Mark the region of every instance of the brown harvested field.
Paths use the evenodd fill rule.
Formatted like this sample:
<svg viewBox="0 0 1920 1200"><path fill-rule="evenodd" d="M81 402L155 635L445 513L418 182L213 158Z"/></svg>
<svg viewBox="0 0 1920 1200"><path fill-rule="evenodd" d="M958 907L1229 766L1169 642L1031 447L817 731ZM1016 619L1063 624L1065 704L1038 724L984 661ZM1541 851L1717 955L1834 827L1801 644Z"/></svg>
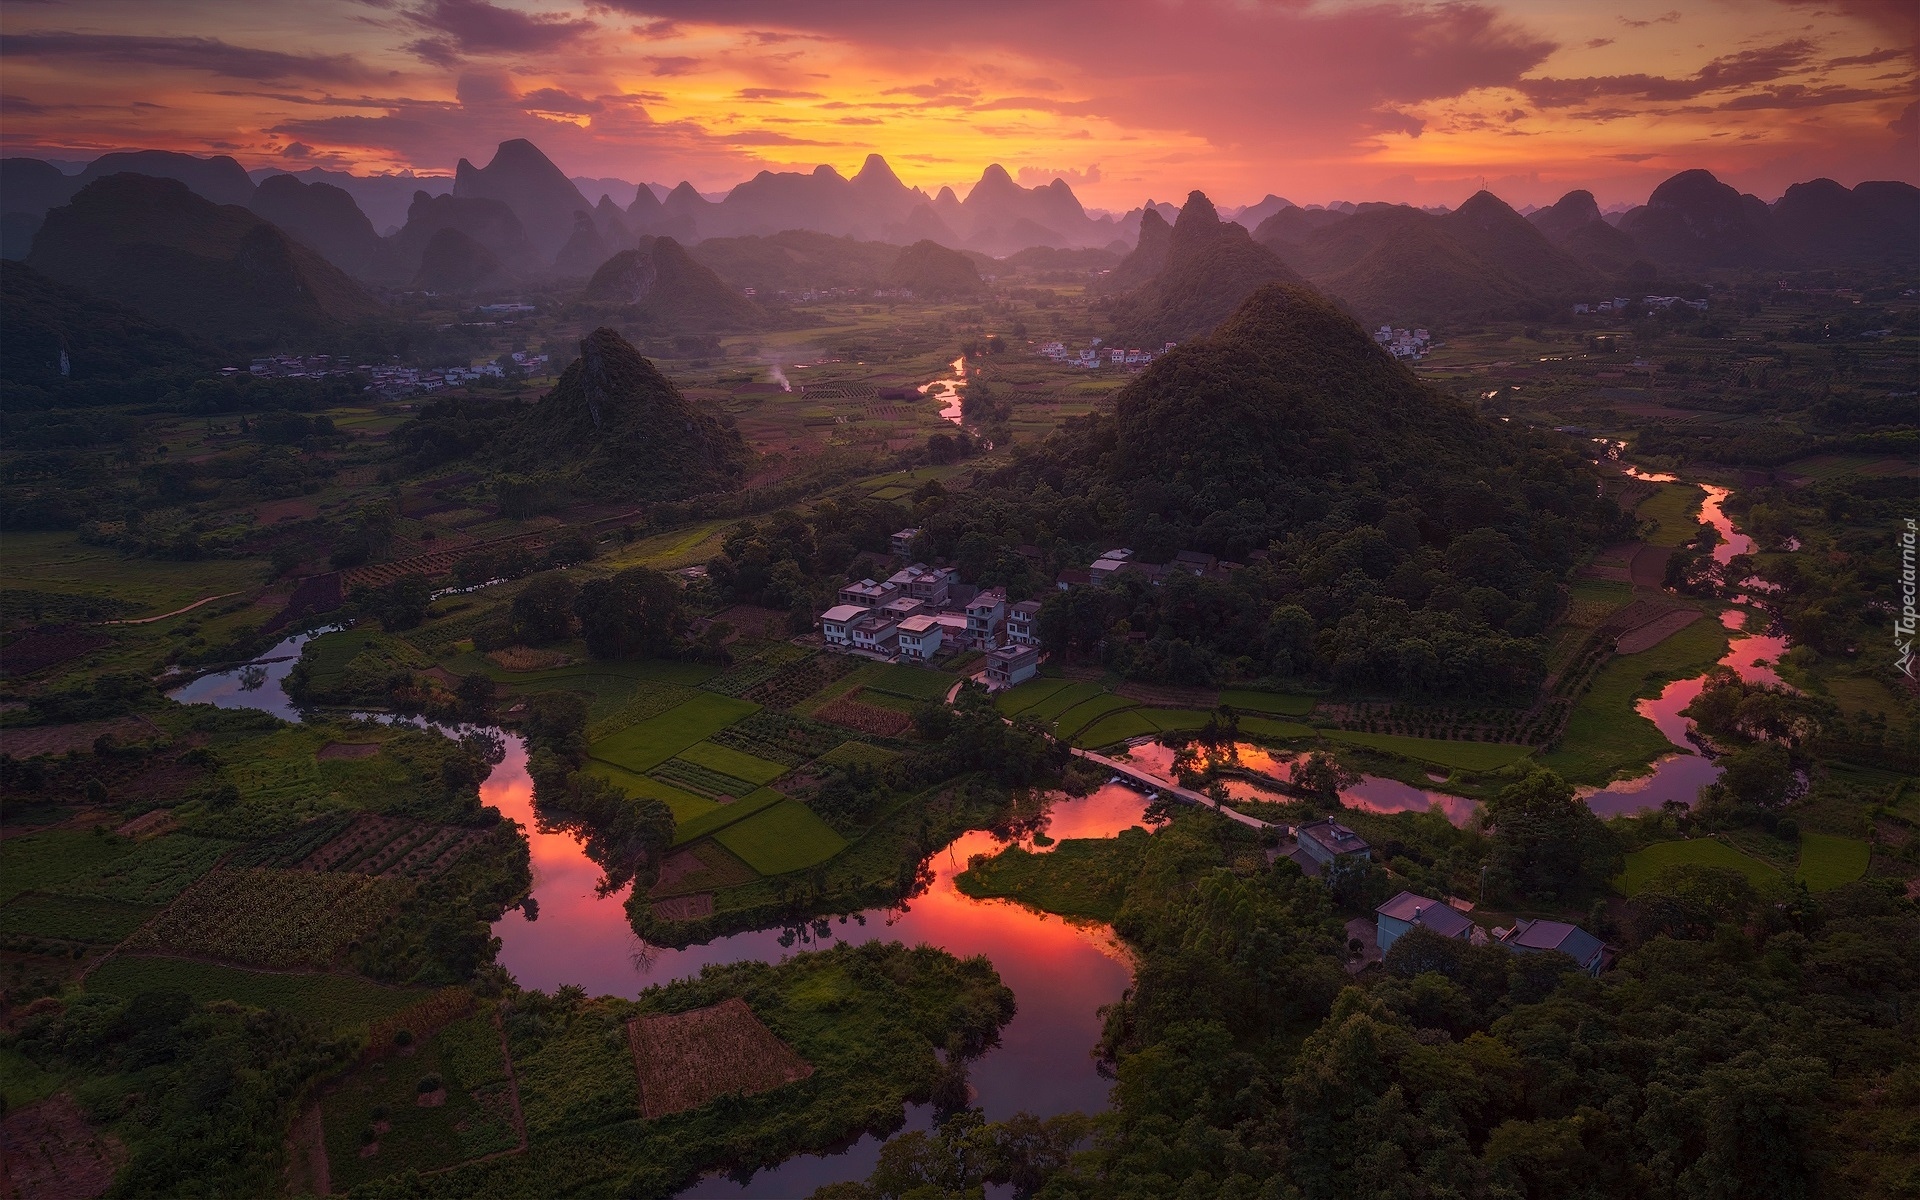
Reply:
<svg viewBox="0 0 1920 1200"><path fill-rule="evenodd" d="M1616 643L1616 652L1624 655L1637 653L1650 649L1686 627L1703 615L1698 609L1681 609L1666 614L1619 637Z"/></svg>
<svg viewBox="0 0 1920 1200"><path fill-rule="evenodd" d="M318 517L319 509L313 500L305 498L291 498L260 503L253 512L256 525L265 526L288 520L305 520Z"/></svg>
<svg viewBox="0 0 1920 1200"><path fill-rule="evenodd" d="M1632 583L1637 587L1662 588L1665 583L1665 573L1668 561L1674 552L1671 548L1643 546L1633 555L1630 571Z"/></svg>
<svg viewBox="0 0 1920 1200"><path fill-rule="evenodd" d="M832 700L815 710L814 718L862 733L885 737L899 737L912 728L912 718L906 713L863 703L856 698L862 689L855 689L852 693Z"/></svg>
<svg viewBox="0 0 1920 1200"><path fill-rule="evenodd" d="M678 1014L641 1017L627 1024L644 1115L650 1120L699 1107L725 1094L758 1094L808 1077L814 1069L766 1028L743 1000L735 997L709 1007Z"/></svg>
<svg viewBox="0 0 1920 1200"><path fill-rule="evenodd" d="M81 1106L64 1093L8 1114L0 1122L0 1194L25 1200L90 1200L105 1193L126 1155L123 1145L112 1135L92 1129Z"/></svg>
<svg viewBox="0 0 1920 1200"><path fill-rule="evenodd" d="M652 914L657 919L665 921L684 921L710 916L714 910L712 893L695 893L653 901L651 905Z"/></svg>
<svg viewBox="0 0 1920 1200"><path fill-rule="evenodd" d="M128 716L113 719L0 731L0 750L18 759L65 753L70 750L91 750L97 738L106 733L120 743L138 742L164 736L164 731L142 717Z"/></svg>
<svg viewBox="0 0 1920 1200"><path fill-rule="evenodd" d="M662 864L658 879L648 894L657 900L683 893L710 891L749 882L758 877L752 868L711 839L702 839L668 856ZM711 897L706 897L707 912L711 912Z"/></svg>
<svg viewBox="0 0 1920 1200"><path fill-rule="evenodd" d="M140 839L158 836L171 830L175 823L173 813L167 809L155 809L125 823L116 831L119 836Z"/></svg>
<svg viewBox="0 0 1920 1200"><path fill-rule="evenodd" d="M380 743L352 743L330 742L316 751L316 758L323 761L334 760L353 760L369 758L379 754L381 747Z"/></svg>

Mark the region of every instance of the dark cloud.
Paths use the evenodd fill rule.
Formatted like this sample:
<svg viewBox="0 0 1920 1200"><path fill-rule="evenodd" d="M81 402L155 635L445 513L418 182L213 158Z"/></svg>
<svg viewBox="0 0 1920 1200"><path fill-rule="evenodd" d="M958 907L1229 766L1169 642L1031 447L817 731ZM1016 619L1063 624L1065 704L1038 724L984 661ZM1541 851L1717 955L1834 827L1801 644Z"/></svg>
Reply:
<svg viewBox="0 0 1920 1200"><path fill-rule="evenodd" d="M1615 39L1611 38L1597 37L1588 40L1585 44L1588 49L1598 49L1609 45L1614 44Z"/></svg>
<svg viewBox="0 0 1920 1200"><path fill-rule="evenodd" d="M231 44L212 37L157 37L48 31L0 35L0 58L27 59L81 59L126 66L158 67L198 71L225 77L261 82L303 79L325 82L358 80L370 74L348 55L303 55Z"/></svg>
<svg viewBox="0 0 1920 1200"><path fill-rule="evenodd" d="M551 88L541 88L518 96L520 106L528 111L572 115L588 115L602 111L605 106L601 101L579 96L561 89Z"/></svg>
<svg viewBox="0 0 1920 1200"><path fill-rule="evenodd" d="M700 58L685 56L645 56L643 60L651 66L653 74L657 76L678 76L688 74L701 65Z"/></svg>
<svg viewBox="0 0 1920 1200"><path fill-rule="evenodd" d="M1809 65L1815 48L1809 40L1797 39L1775 45L1716 57L1687 79L1641 74L1597 77L1522 79L1514 86L1539 108L1567 107L1601 97L1667 102L1693 99L1709 93L1771 82Z"/></svg>
<svg viewBox="0 0 1920 1200"><path fill-rule="evenodd" d="M1827 61L1826 66L1830 68L1857 65L1873 65L1906 57L1911 52L1894 49L1876 49L1866 54L1840 57Z"/></svg>
<svg viewBox="0 0 1920 1200"><path fill-rule="evenodd" d="M1896 119L1888 123L1887 128L1899 138L1904 145L1911 146L1916 139L1920 137L1920 101L1908 104Z"/></svg>
<svg viewBox="0 0 1920 1200"><path fill-rule="evenodd" d="M667 19L660 19L643 24L631 26L631 32L640 37L651 40L666 39L679 36L682 28L675 22Z"/></svg>
<svg viewBox="0 0 1920 1200"><path fill-rule="evenodd" d="M560 14L532 14L478 0L430 0L403 13L409 23L429 32L428 36L409 43L407 48L426 61L448 66L464 55L538 54L570 43L599 28L593 21Z"/></svg>
<svg viewBox="0 0 1920 1200"><path fill-rule="evenodd" d="M1868 90L1836 86L1813 88L1797 84L1789 84L1762 92L1734 98L1719 106L1722 110L1735 111L1770 109L1799 109L1820 107L1883 98L1884 93Z"/></svg>
<svg viewBox="0 0 1920 1200"><path fill-rule="evenodd" d="M1605 156L1610 159L1623 162L1636 163L1647 161L1659 157L1659 154L1650 152L1637 152L1633 153L1618 153Z"/></svg>

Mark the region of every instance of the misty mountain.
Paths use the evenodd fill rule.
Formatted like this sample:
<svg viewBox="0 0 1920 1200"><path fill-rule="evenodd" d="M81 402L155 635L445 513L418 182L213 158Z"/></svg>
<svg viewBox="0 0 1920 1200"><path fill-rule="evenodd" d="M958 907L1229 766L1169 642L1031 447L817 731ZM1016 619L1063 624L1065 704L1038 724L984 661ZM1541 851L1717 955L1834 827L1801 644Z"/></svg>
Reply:
<svg viewBox="0 0 1920 1200"><path fill-rule="evenodd" d="M199 195L217 204L246 206L253 195L254 183L235 159L223 155L203 159L184 153L156 150L141 150L106 154L89 164L77 181L80 187L115 174L130 173L156 178L177 180Z"/></svg>
<svg viewBox="0 0 1920 1200"><path fill-rule="evenodd" d="M438 293L461 293L511 283L514 278L494 252L473 237L453 226L443 226L434 231L422 249L419 265L408 285L410 289Z"/></svg>
<svg viewBox="0 0 1920 1200"><path fill-rule="evenodd" d="M582 176L571 176L570 180L584 197L606 196L618 207L624 210L635 201L637 191L645 189L645 185L608 177L595 178Z"/></svg>
<svg viewBox="0 0 1920 1200"><path fill-rule="evenodd" d="M1479 260L1515 279L1524 289L1544 297L1566 296L1601 286L1597 272L1554 246L1536 226L1489 191L1481 190L1453 211L1433 219Z"/></svg>
<svg viewBox="0 0 1920 1200"><path fill-rule="evenodd" d="M734 489L742 481L751 453L730 421L719 419L693 402L613 329L599 328L580 342L580 357L567 367L555 388L534 406L495 450L503 465L521 473L552 472L569 490L617 501L670 500Z"/></svg>
<svg viewBox="0 0 1920 1200"><path fill-rule="evenodd" d="M585 305L618 308L622 317L646 328L687 332L713 332L757 328L767 321L765 310L722 280L713 270L695 261L677 241L670 237L643 238L640 247L615 254L596 270L581 295Z"/></svg>
<svg viewBox="0 0 1920 1200"><path fill-rule="evenodd" d="M458 198L495 200L507 206L517 216L534 251L549 264L575 233L574 214L594 209L577 188L530 140L514 139L499 144L492 160L484 167L476 167L463 157L457 165L452 195Z"/></svg>
<svg viewBox="0 0 1920 1200"><path fill-rule="evenodd" d="M563 278L588 279L614 252L614 248L602 234L593 214L579 211L574 218L575 224L573 233L555 257L554 272Z"/></svg>
<svg viewBox="0 0 1920 1200"><path fill-rule="evenodd" d="M68 205L49 211L26 262L55 281L87 290L203 336L250 345L269 344L375 315L381 306L366 291L326 259L243 206L213 204L178 181L122 173L97 180L78 192Z"/></svg>
<svg viewBox="0 0 1920 1200"><path fill-rule="evenodd" d="M629 227L623 211L613 200L610 195L602 194L593 211L593 221L596 229L611 251L629 247L633 242L634 236Z"/></svg>
<svg viewBox="0 0 1920 1200"><path fill-rule="evenodd" d="M1527 219L1558 248L1608 277L1621 277L1643 256L1633 237L1607 222L1590 191L1576 190L1568 193L1553 205L1530 214Z"/></svg>
<svg viewBox="0 0 1920 1200"><path fill-rule="evenodd" d="M900 248L890 243L866 241L803 230L790 230L775 234L705 239L687 250L694 259L710 268L735 291L751 288L763 294L806 289L876 288L900 255Z"/></svg>
<svg viewBox="0 0 1920 1200"><path fill-rule="evenodd" d="M1646 205L1630 210L1618 223L1655 262L1664 267L1692 268L1705 266L1760 267L1785 264L1790 255L1770 237L1768 206L1757 197L1739 192L1704 169L1682 171L1655 188Z"/></svg>
<svg viewBox="0 0 1920 1200"><path fill-rule="evenodd" d="M486 249L496 262L498 269L516 276L541 273L546 269L527 237L517 215L504 203L497 200L459 197L449 194L434 196L423 191L415 193L406 224L396 235L383 239L369 277L391 286L411 286L421 271L426 247L442 229L454 229ZM443 241L445 251L461 243Z"/></svg>
<svg viewBox="0 0 1920 1200"><path fill-rule="evenodd" d="M1270 193L1260 201L1234 212L1230 219L1251 231L1255 229L1264 221L1278 212L1295 207L1290 201Z"/></svg>
<svg viewBox="0 0 1920 1200"><path fill-rule="evenodd" d="M1105 277L1099 281L1098 291L1113 293L1129 291L1148 282L1164 268L1172 239L1172 226L1151 203L1141 214L1137 241L1132 251Z"/></svg>
<svg viewBox="0 0 1920 1200"><path fill-rule="evenodd" d="M370 220L345 190L324 182L304 183L292 175L272 175L261 182L255 189L248 208L323 255L337 267L356 277L365 276L379 250L379 239Z"/></svg>
<svg viewBox="0 0 1920 1200"><path fill-rule="evenodd" d="M259 170L249 173L258 186L274 175L289 174L305 183L327 183L347 191L366 215L377 233L383 236L396 232L404 225L414 196L421 192L436 196L450 193L453 181L447 176L417 175L410 171L368 176L361 176L318 168L308 168L300 171Z"/></svg>
<svg viewBox="0 0 1920 1200"><path fill-rule="evenodd" d="M959 299L985 295L987 288L972 260L964 254L930 241L920 241L901 249L882 281L884 287L909 289L916 298Z"/></svg>
<svg viewBox="0 0 1920 1200"><path fill-rule="evenodd" d="M1269 249L1255 242L1244 226L1220 220L1214 207L1202 192L1191 192L1168 236L1165 263L1149 281L1112 303L1116 340L1131 346L1156 348L1168 341L1183 341L1212 330L1258 288L1273 282L1300 283L1300 276Z"/></svg>
<svg viewBox="0 0 1920 1200"><path fill-rule="evenodd" d="M1920 255L1920 189L1901 181L1864 181L1851 190L1825 178L1791 186L1770 211L1771 227L1783 250L1804 262L1817 265L1914 264Z"/></svg>

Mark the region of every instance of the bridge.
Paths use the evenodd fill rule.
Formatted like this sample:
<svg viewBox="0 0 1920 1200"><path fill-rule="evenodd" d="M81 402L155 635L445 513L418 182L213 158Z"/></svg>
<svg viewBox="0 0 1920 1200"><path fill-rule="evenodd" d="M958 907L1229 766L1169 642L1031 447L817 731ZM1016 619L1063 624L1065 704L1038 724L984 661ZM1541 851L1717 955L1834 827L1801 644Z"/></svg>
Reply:
<svg viewBox="0 0 1920 1200"><path fill-rule="evenodd" d="M1262 830L1272 829L1286 831L1287 826L1267 822L1218 803L1209 796L1155 777L1134 764L1123 762L1095 752L1074 748L1072 754L1095 763L1136 787L1175 798L1216 811L1231 820L1249 827Z"/></svg>

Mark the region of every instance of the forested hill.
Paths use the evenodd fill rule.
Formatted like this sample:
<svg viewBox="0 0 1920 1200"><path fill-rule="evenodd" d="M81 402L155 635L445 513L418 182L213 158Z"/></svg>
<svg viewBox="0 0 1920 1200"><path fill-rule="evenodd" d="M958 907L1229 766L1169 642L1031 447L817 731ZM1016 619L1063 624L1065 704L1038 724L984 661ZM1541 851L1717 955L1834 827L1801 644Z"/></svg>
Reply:
<svg viewBox="0 0 1920 1200"><path fill-rule="evenodd" d="M1145 676L1179 669L1205 674L1208 664L1250 654L1275 676L1310 676L1357 687L1415 692L1528 691L1541 677L1539 636L1562 606L1560 581L1585 547L1619 534L1619 512L1600 501L1588 465L1576 454L1493 420L1423 383L1373 344L1364 329L1308 287L1278 284L1259 289L1214 335L1165 355L1117 396L1114 415L1078 421L1001 472L995 487L1030 524L1133 548L1141 561L1164 562L1177 550L1197 549L1244 564L1202 617L1160 611L1159 599L1129 613L1107 612L1094 600L1060 601L1051 644L1071 652L1099 652L1115 619L1187 646L1162 663L1110 662L1114 668Z"/></svg>
<svg viewBox="0 0 1920 1200"><path fill-rule="evenodd" d="M505 469L548 474L550 482L579 493L623 501L679 499L738 487L751 454L733 425L698 407L616 331L602 327L581 340L581 357L567 368L554 390L526 413L492 451Z"/></svg>

